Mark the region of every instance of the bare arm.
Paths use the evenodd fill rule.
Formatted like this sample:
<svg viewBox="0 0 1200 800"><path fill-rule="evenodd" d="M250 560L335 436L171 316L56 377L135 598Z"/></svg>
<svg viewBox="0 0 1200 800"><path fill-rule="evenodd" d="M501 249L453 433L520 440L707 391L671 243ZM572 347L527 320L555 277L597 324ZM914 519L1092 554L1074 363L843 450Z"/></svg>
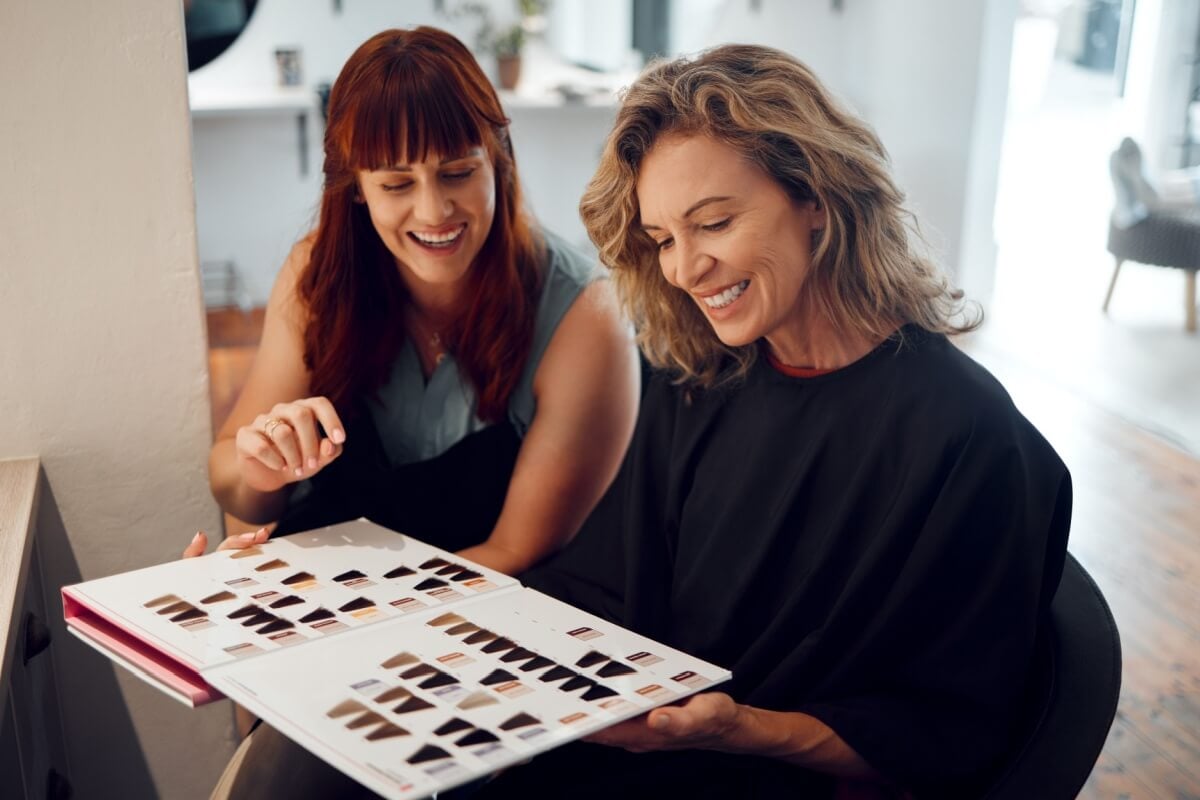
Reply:
<svg viewBox="0 0 1200 800"><path fill-rule="evenodd" d="M520 573L565 544L574 535L615 476L633 432L638 402L639 370L631 331L623 320L610 283L599 280L586 287L561 320L535 374L533 387L538 409L521 446L500 517L488 541L462 551L463 556L508 574Z"/></svg>
<svg viewBox="0 0 1200 800"><path fill-rule="evenodd" d="M312 476L340 454L344 434L335 411L325 398L309 398L310 378L303 361L304 311L296 293L298 276L308 261L310 249L307 239L295 245L276 280L266 311L262 338L245 385L231 413L219 431L209 457L209 474L212 493L224 510L242 520L260 524L276 520L283 511L291 483ZM319 419L331 439L320 440L316 423ZM266 425L273 417L287 424Z"/></svg>

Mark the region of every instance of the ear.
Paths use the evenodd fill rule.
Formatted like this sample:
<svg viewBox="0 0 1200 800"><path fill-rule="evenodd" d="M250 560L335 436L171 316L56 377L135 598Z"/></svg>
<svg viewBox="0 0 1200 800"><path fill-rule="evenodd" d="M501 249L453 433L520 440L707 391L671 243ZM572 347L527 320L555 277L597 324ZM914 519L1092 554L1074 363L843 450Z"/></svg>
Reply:
<svg viewBox="0 0 1200 800"><path fill-rule="evenodd" d="M818 198L805 203L806 212L809 216L812 230L822 230L826 228L828 223L828 213Z"/></svg>

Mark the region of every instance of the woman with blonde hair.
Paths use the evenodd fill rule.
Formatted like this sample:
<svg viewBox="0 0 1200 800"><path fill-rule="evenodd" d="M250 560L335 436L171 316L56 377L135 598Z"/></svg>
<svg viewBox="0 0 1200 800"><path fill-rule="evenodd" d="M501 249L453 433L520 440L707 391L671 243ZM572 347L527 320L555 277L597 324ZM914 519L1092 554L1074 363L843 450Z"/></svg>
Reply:
<svg viewBox="0 0 1200 800"><path fill-rule="evenodd" d="M836 102L805 66L787 54L766 47L728 46L651 67L630 87L580 209L656 372L645 390L634 440L618 477L571 545L525 583L732 670L730 683L510 769L486 787L485 796L582 797L822 797L854 787L871 795L977 796L1012 739L1064 558L1071 503L1070 476L1057 456L991 375L952 345L946 337L973 328L957 295L922 252L877 136Z"/></svg>

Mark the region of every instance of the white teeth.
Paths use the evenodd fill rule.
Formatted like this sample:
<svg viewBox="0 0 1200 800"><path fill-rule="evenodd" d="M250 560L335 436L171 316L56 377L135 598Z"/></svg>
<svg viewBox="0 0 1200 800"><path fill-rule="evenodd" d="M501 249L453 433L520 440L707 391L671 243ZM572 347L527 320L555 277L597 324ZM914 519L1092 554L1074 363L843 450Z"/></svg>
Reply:
<svg viewBox="0 0 1200 800"><path fill-rule="evenodd" d="M718 294L702 298L703 302L711 308L718 309L727 306L740 296L750 284L750 280L745 280L737 284Z"/></svg>
<svg viewBox="0 0 1200 800"><path fill-rule="evenodd" d="M432 247L447 246L455 242L465 230L466 226L465 224L455 230L444 234L431 234L411 232L411 236L421 243Z"/></svg>

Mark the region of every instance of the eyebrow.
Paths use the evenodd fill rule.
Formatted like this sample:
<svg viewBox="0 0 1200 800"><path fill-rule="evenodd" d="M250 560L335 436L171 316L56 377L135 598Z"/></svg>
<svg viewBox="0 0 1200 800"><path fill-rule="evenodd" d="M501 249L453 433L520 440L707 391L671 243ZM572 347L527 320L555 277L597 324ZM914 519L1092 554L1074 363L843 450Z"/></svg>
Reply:
<svg viewBox="0 0 1200 800"><path fill-rule="evenodd" d="M694 213L707 205L718 202L725 201L732 199L730 196L713 196L702 199L688 208L682 216L685 220ZM652 225L642 225L643 230L661 230L660 226Z"/></svg>
<svg viewBox="0 0 1200 800"><path fill-rule="evenodd" d="M474 148L465 154L457 156L444 158L439 162L439 166L471 158L481 157L483 154L482 148ZM397 165L381 167L372 171L381 172L412 172L411 165L407 164L397 164Z"/></svg>

